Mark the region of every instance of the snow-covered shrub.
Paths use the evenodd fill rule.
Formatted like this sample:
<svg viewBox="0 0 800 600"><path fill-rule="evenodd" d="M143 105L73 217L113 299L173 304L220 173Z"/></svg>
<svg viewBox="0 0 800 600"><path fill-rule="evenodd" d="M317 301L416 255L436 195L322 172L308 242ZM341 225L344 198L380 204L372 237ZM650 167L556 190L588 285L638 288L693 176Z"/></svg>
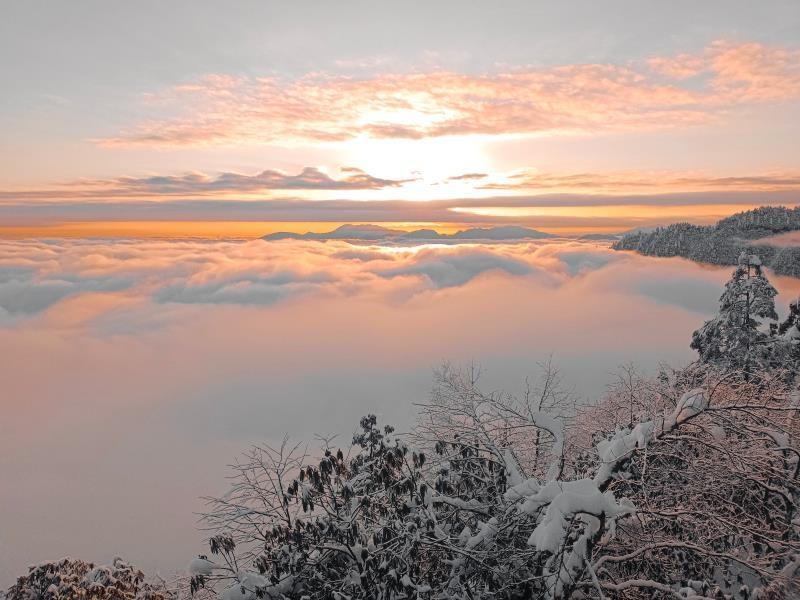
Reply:
<svg viewBox="0 0 800 600"><path fill-rule="evenodd" d="M84 561L65 558L58 561L47 562L30 568L28 574L19 578L15 584L6 592L6 600L171 600L175 597L160 583L146 582L143 572L116 557L110 566L97 566Z"/></svg>

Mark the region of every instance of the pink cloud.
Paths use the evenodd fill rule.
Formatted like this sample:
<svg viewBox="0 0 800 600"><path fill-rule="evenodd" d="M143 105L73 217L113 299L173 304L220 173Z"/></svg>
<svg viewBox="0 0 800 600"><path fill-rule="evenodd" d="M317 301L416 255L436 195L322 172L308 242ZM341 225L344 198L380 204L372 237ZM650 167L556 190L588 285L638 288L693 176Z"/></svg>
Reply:
<svg viewBox="0 0 800 600"><path fill-rule="evenodd" d="M756 43L736 45L723 42L713 44L707 54L710 58L711 70L714 75L713 85L720 94L731 99L742 101L768 101L800 97L800 49L775 48Z"/></svg>
<svg viewBox="0 0 800 600"><path fill-rule="evenodd" d="M754 42L738 44L717 40L698 54L681 54L671 57L653 57L647 62L653 70L673 80L681 80L701 75L708 75L710 90L706 102L756 102L780 100L800 97L800 49L773 47Z"/></svg>
<svg viewBox="0 0 800 600"><path fill-rule="evenodd" d="M472 75L443 71L423 73L377 75L366 79L315 73L287 81L273 77L255 78L215 74L147 97L157 110L166 106L177 110L178 118L154 118L99 142L106 145L181 146L298 141L341 141L364 135L379 138L418 138L450 135L583 133L683 126L714 121L729 105L783 100L800 96L800 50L772 47L756 43L736 44L716 41L698 54L681 54L671 57L655 57L640 65L580 64L541 68L522 68L494 74ZM705 73L711 79L699 89L686 85L686 78Z"/></svg>

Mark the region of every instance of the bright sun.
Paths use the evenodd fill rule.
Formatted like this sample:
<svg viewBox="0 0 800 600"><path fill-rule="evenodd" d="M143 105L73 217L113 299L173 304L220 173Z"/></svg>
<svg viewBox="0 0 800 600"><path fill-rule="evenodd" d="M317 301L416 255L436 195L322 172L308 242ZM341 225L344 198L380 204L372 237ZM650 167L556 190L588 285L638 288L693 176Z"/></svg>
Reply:
<svg viewBox="0 0 800 600"><path fill-rule="evenodd" d="M424 200L465 195L475 196L474 185L466 181L448 181L449 178L467 173L490 173L493 165L485 149L484 141L476 136L472 138L439 137L419 140L403 139L379 139L362 137L340 144L341 164L357 166L374 176L393 179L419 179L405 185L400 189L388 189L370 192L370 197L390 198L397 197L414 200Z"/></svg>

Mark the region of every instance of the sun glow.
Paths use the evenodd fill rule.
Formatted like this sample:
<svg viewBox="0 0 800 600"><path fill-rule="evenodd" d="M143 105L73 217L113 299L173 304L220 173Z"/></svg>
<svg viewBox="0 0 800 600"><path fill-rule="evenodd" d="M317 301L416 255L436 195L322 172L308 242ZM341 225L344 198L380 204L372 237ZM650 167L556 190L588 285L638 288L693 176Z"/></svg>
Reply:
<svg viewBox="0 0 800 600"><path fill-rule="evenodd" d="M427 128L454 118L458 115L457 111L446 109L418 99L410 98L408 103L415 108L399 109L366 109L358 121L359 126L377 128L394 126L398 127L420 129Z"/></svg>
<svg viewBox="0 0 800 600"><path fill-rule="evenodd" d="M470 172L492 173L493 164L486 150L484 141L478 136L464 138L444 137L417 140L411 139L377 139L364 136L340 144L343 164L355 164L365 171L379 177L395 179L413 179L399 189L370 190L360 194L365 197L385 199L398 198L413 200L425 200L452 197L476 197L480 194L471 182L449 179L455 176Z"/></svg>

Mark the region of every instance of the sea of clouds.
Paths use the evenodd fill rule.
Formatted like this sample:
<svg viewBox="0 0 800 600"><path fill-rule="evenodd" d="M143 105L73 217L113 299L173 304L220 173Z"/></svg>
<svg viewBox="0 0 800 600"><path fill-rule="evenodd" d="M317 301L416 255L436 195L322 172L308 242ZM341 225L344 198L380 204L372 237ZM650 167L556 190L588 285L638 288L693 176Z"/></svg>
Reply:
<svg viewBox="0 0 800 600"><path fill-rule="evenodd" d="M68 555L106 561L118 553L147 569L170 573L203 549L194 514L204 508L200 496L225 492L225 466L251 443L337 432L345 444L360 415L371 411L405 429L413 423L413 402L427 399L433 369L443 361L481 365L485 387L519 393L538 362L551 355L586 401L601 396L615 366L631 361L651 370L662 360L678 365L694 359L688 345L692 331L713 313L730 269L701 266L679 259L654 259L613 251L601 244L566 240L547 240L515 244L399 247L299 241L115 240L0 240L0 343L3 347L0 438L0 588L31 563ZM781 312L800 291L800 281L775 278Z"/></svg>

